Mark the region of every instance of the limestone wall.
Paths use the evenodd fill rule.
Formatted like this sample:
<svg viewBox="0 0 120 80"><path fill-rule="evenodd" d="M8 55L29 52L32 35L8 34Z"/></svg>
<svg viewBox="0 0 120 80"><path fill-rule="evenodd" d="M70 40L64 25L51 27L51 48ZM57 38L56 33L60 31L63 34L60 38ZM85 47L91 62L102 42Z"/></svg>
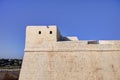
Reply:
<svg viewBox="0 0 120 80"><path fill-rule="evenodd" d="M24 58L24 60L21 72L20 79L21 80L120 80L120 51L60 51L56 52L48 51L33 51L29 52L26 52Z"/></svg>
<svg viewBox="0 0 120 80"><path fill-rule="evenodd" d="M32 45L36 45L40 44L44 42L55 42L59 41L61 35L60 34L56 26L52 25L54 26L50 25L52 26L27 26L26 31L26 47Z"/></svg>
<svg viewBox="0 0 120 80"><path fill-rule="evenodd" d="M88 44L88 41L85 40L61 41L61 35L57 32L56 28L52 29L52 28L48 29L45 27L46 28L29 27L28 32L27 30L26 41L25 52L23 62L19 80L120 80L120 41L118 40L113 40L111 41L107 40L103 40L99 41L99 44ZM39 28L40 29L42 29L43 34L45 31L45 34L38 35ZM49 33L50 29L54 32L52 36ZM37 30L37 34L36 32ZM57 37L56 35L57 33Z"/></svg>

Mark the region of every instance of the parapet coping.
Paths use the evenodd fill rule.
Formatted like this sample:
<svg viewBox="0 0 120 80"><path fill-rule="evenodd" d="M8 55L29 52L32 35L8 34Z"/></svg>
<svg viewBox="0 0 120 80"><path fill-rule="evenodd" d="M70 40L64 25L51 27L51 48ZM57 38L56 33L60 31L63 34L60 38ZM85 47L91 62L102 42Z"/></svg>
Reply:
<svg viewBox="0 0 120 80"><path fill-rule="evenodd" d="M120 49L120 44L82 44L78 42L72 42L74 43L69 42L71 43L67 42L59 42L53 43L55 42L51 43L53 42L49 43L44 43L36 45L37 44L32 45L28 45L25 47L25 51L119 51Z"/></svg>

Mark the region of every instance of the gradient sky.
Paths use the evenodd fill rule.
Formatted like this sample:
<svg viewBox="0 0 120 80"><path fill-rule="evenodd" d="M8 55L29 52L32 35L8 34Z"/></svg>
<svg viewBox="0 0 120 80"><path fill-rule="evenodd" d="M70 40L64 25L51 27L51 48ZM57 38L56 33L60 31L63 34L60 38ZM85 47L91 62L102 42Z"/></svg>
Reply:
<svg viewBox="0 0 120 80"><path fill-rule="evenodd" d="M104 39L111 40L119 40L120 38L120 0L0 0L0 58L23 58L24 53L25 37L25 30L27 25L57 25L59 28L63 36L78 36L80 40L101 40L99 39L106 40Z"/></svg>

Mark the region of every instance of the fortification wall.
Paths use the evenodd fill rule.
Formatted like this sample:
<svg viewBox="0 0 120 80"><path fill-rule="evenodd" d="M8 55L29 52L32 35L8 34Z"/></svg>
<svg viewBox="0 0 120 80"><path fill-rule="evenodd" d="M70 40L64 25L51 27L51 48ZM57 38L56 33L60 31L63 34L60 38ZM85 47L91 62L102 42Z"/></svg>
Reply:
<svg viewBox="0 0 120 80"><path fill-rule="evenodd" d="M33 50L35 51L31 50L33 51L27 51L25 52L23 64L20 77L20 80L120 80L120 51L116 50L110 51L112 50L106 50L108 51L102 50L89 50L91 51L85 50L77 50L73 51L69 50L50 51L40 50L41 51Z"/></svg>
<svg viewBox="0 0 120 80"><path fill-rule="evenodd" d="M36 33L37 27L36 30L26 31L28 32L26 38L25 54L24 57L21 71L19 80L120 80L120 41L112 40L113 41L102 40L97 43L98 42L91 42L83 40L77 41L78 40L68 41L60 41L63 40L59 34L58 35L60 36L56 36L54 33L52 37L49 37L52 35L46 36L45 35L44 39L42 39L43 37L38 36L34 36L39 34ZM48 31L46 33L50 31L48 29ZM46 32L46 27L45 30Z"/></svg>

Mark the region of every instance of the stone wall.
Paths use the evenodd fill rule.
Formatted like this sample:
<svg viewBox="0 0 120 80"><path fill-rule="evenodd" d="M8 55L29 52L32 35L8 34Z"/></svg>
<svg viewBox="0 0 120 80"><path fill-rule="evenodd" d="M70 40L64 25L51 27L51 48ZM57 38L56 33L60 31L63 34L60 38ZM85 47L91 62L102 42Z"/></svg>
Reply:
<svg viewBox="0 0 120 80"><path fill-rule="evenodd" d="M62 41L55 39L59 37L54 37L55 33L54 35L50 37L52 39L45 39L45 41L42 40L38 37L36 37L33 35L31 34L35 31L31 29L30 33L27 33L26 45L25 49L25 53L19 80L120 80L120 41L103 41L103 40L98 43L100 44L88 44L88 41L83 40L77 41L78 40L68 41ZM34 36L34 38L32 37L33 36ZM43 41L41 42L38 41Z"/></svg>

